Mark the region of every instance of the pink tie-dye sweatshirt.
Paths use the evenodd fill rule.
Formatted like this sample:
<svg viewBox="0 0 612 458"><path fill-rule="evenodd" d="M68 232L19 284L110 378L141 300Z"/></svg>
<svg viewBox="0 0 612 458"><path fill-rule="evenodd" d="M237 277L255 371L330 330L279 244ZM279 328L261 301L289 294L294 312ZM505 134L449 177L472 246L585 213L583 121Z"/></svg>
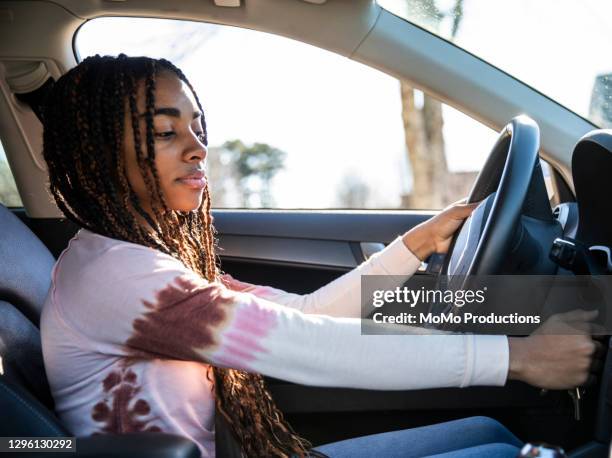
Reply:
<svg viewBox="0 0 612 458"><path fill-rule="evenodd" d="M205 457L214 456L214 398L207 375L208 364L243 369L302 384L389 390L476 385L504 385L508 369L508 343L504 336L444 335L360 335L360 276L366 274L411 276L420 263L399 238L360 266L311 294L297 295L272 288L246 284L226 276L221 283L210 283L175 259L154 249L102 236L82 228L72 240L53 268L52 283L42 314L41 327L44 362L59 417L75 435L145 431L162 431L183 435L198 443Z"/></svg>

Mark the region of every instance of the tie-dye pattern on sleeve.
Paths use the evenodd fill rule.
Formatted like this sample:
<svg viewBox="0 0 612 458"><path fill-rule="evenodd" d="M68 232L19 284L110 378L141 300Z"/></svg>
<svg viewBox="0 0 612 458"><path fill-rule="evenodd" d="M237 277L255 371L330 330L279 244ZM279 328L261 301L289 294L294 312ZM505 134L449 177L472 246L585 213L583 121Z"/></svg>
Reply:
<svg viewBox="0 0 612 458"><path fill-rule="evenodd" d="M171 283L157 292L154 301L142 301L148 311L133 321L133 333L125 343L127 353L133 357L149 357L153 355L163 358L167 358L209 362L218 365L247 370L251 369L250 363L255 359L257 354L267 352L260 343L276 325L276 319L273 311L261 307L250 294L244 294L227 289L224 285L217 283L209 283L202 279L187 275L176 277Z"/></svg>
<svg viewBox="0 0 612 458"><path fill-rule="evenodd" d="M464 386L473 372L474 356L466 354L467 340L466 336L405 335L369 336L361 334L361 320L354 318L336 318L319 314L308 314L254 294L256 286L228 279L232 290L223 282L210 282L190 271L169 270L164 276L166 284L151 297L141 302L145 309L132 318L131 335L124 341L128 355L133 357L188 360L249 371L305 385L384 389L422 388L452 386ZM445 364L432 366L430 362L442 347L454 357L445 359ZM422 373L436 371L435 376L423 378ZM415 351L426 343L429 351Z"/></svg>

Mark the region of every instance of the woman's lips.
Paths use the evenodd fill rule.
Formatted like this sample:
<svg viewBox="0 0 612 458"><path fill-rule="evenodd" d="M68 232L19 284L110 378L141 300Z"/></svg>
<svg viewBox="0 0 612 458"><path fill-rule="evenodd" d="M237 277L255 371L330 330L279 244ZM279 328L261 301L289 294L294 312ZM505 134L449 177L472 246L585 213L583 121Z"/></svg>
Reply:
<svg viewBox="0 0 612 458"><path fill-rule="evenodd" d="M202 176L189 176L187 177L179 178L177 181L186 186L193 189L203 189L206 185L206 178Z"/></svg>

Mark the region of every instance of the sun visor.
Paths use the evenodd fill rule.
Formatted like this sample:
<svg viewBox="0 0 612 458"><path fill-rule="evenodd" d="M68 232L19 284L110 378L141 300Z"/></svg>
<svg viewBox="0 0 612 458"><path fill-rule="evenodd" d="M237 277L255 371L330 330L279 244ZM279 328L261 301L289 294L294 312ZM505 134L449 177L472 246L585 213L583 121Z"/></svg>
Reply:
<svg viewBox="0 0 612 458"><path fill-rule="evenodd" d="M588 246L599 245L612 247L612 129L593 130L581 138L574 148L572 159L572 172L579 212L579 224L576 239Z"/></svg>

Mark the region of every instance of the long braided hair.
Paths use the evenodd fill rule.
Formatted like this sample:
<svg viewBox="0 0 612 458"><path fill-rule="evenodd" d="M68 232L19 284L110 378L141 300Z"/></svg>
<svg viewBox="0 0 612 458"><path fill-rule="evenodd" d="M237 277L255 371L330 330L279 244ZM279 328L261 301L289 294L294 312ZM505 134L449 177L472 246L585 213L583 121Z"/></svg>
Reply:
<svg viewBox="0 0 612 458"><path fill-rule="evenodd" d="M154 132L155 85L156 77L160 72L170 72L188 85L197 102L207 145L206 126L202 106L193 88L183 73L167 60L144 57L128 57L122 54L117 57L95 55L88 58L60 78L49 93L43 116L43 150L49 173L51 194L66 217L82 227L105 236L154 248L174 257L209 281L218 281L220 272L216 265L216 241L211 215L211 195L206 184L201 208L188 212L180 212L169 209L161 189L155 162ZM292 430L266 389L261 375L211 366L217 410L227 421L244 454L251 457L320 455L310 449L311 445ZM123 148L126 135L133 135L137 160L152 203L152 214L146 212L126 176ZM144 83L146 104L145 118L146 130L143 152L137 105L137 87ZM154 230L147 229L128 208L132 207ZM127 113L131 118L132 132L128 132L124 120Z"/></svg>

